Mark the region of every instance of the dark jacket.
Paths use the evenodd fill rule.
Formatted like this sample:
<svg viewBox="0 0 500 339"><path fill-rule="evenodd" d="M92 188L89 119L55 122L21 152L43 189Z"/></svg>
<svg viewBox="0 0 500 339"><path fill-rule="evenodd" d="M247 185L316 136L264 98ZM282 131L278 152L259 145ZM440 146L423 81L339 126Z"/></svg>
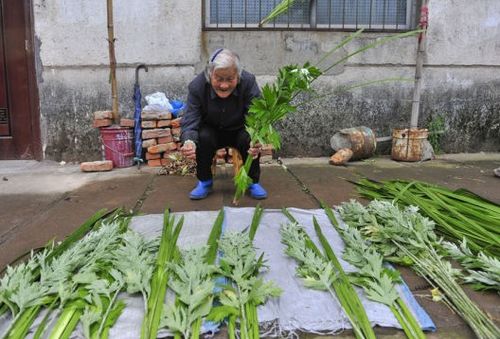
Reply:
<svg viewBox="0 0 500 339"><path fill-rule="evenodd" d="M260 96L260 91L256 82L255 76L248 72L243 71L241 75L239 83L229 97L223 99L218 97L210 84L206 80L204 73L198 74L188 87L189 91L187 102L187 107L181 121L181 141L191 140L198 143L198 131L200 126L206 124L222 131L232 131L244 128L245 118L252 98Z"/></svg>

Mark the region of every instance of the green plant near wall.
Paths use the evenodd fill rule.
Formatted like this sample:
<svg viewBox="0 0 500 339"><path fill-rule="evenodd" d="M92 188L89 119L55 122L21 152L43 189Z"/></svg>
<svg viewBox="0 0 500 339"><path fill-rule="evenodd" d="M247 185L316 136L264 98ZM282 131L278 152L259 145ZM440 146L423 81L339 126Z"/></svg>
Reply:
<svg viewBox="0 0 500 339"><path fill-rule="evenodd" d="M297 111L298 104L293 101L299 94L306 92L313 92L311 85L314 81L337 65L343 63L350 58L367 50L376 47L394 40L417 35L421 30L410 31L383 37L361 47L335 61L329 60L333 53L342 48L362 34L363 28L348 36L326 53L322 57L314 66L308 61L303 66L295 65L289 65L279 68L277 78L273 83L267 84L262 88L262 96L252 100L245 122L245 127L251 138L251 144L272 144L275 149L279 149L281 145L280 135L272 125L286 117L289 113ZM240 199L252 182L248 174L253 158L249 156L234 178L236 190L233 200L233 204L237 205ZM344 89L346 90L387 81L405 80L400 78L393 78L373 81ZM317 96L312 99L319 99L323 96ZM319 66L323 63L327 63L327 66Z"/></svg>
<svg viewBox="0 0 500 339"><path fill-rule="evenodd" d="M429 131L428 140L433 148L435 153L440 153L441 151L440 145L442 140L445 127L445 121L443 115L435 115L431 116L427 125L428 133Z"/></svg>

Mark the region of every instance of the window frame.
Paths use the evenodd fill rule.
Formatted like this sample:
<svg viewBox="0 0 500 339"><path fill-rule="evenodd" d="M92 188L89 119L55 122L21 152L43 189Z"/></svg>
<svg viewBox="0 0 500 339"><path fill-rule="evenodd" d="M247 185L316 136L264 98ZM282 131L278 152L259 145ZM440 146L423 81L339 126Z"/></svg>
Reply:
<svg viewBox="0 0 500 339"><path fill-rule="evenodd" d="M221 23L210 24L210 0L202 0L202 31L271 31L275 30L282 31L349 31L355 31L363 27L365 32L403 32L415 29L417 24L416 9L421 0L407 0L406 17L407 25L389 24L348 24L344 23L340 24L317 24L316 6L318 0L310 0L309 24L299 23L271 23L259 28L258 24L240 23ZM369 17L371 22L372 16Z"/></svg>

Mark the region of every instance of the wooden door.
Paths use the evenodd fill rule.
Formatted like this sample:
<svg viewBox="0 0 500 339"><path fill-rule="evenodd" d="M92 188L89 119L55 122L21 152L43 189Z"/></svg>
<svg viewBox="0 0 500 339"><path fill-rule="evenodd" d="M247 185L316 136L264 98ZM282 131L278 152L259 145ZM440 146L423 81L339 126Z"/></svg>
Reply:
<svg viewBox="0 0 500 339"><path fill-rule="evenodd" d="M13 159L41 159L41 149L38 101L38 95L34 68L32 4L30 0L1 0L0 11L0 160Z"/></svg>

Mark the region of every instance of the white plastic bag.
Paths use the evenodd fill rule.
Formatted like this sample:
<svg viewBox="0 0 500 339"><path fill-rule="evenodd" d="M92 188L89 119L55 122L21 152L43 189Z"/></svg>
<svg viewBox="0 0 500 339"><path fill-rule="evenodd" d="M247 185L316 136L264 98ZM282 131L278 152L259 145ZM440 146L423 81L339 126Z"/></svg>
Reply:
<svg viewBox="0 0 500 339"><path fill-rule="evenodd" d="M144 108L143 110L145 111L164 112L170 112L174 109L173 108L166 96L165 93L161 92L155 92L155 93L148 95L145 97L147 104Z"/></svg>

